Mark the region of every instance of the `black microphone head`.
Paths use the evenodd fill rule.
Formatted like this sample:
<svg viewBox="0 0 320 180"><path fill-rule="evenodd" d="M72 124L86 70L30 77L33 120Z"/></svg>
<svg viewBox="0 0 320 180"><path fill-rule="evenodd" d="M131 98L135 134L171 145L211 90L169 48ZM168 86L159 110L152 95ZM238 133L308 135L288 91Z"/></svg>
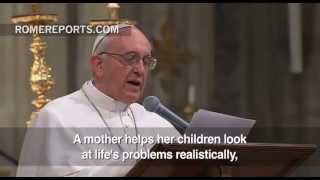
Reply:
<svg viewBox="0 0 320 180"><path fill-rule="evenodd" d="M155 112L158 108L161 103L160 102L159 98L158 98L155 96L149 96L145 98L143 102L143 106L144 106L146 110L153 112Z"/></svg>

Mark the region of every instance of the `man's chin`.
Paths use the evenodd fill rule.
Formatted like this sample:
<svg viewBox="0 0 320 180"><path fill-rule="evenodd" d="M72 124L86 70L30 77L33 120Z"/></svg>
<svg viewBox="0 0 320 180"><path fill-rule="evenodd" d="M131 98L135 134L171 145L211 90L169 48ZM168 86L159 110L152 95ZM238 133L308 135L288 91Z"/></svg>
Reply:
<svg viewBox="0 0 320 180"><path fill-rule="evenodd" d="M126 93L124 97L123 98L123 102L127 103L129 104L134 103L140 100L140 93Z"/></svg>

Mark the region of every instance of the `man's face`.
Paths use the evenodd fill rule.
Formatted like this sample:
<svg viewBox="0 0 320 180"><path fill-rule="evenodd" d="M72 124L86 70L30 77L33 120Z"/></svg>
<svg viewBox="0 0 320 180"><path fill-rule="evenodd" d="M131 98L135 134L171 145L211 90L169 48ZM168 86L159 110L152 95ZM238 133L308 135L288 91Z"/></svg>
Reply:
<svg viewBox="0 0 320 180"><path fill-rule="evenodd" d="M103 61L101 65L101 71L100 76L96 74L96 78L98 82L98 89L105 93L107 95L117 100L127 103L132 103L138 101L142 97L144 89L148 74L148 69L143 65L142 57L149 55L151 55L151 46L149 42L146 38L140 31L135 28L131 28L131 33L124 35L118 35L110 40L109 47L103 51L110 53L123 54L127 54L131 52L135 52L141 56L139 63L131 65L124 63L124 59L120 56L109 55L107 54L99 55L99 58Z"/></svg>

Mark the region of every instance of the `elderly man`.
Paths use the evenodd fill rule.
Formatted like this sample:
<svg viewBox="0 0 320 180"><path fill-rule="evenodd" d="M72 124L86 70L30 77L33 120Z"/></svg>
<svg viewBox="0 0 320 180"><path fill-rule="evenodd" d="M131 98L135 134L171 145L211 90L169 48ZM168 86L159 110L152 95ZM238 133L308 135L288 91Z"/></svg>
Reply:
<svg viewBox="0 0 320 180"><path fill-rule="evenodd" d="M151 69L155 67L157 60L151 56L152 47L150 43L143 33L136 26L120 25L120 33L117 35L101 35L96 38L92 51L92 56L90 61L93 79L84 83L81 89L69 95L56 99L49 103L40 111L37 120L33 123L33 128L45 128L41 135L33 135L28 130L21 153L17 176L124 176L135 164L121 165L114 163L118 160L106 160L103 165L98 165L93 162L85 165L75 163L83 150L80 143L74 143L70 145L74 139L70 138L67 132L54 133L52 128L78 128L82 130L87 128L103 128L108 130L110 136L116 136L112 132L112 128L119 128L123 130L129 129L135 131L133 134L140 134L139 130L144 128L153 127L163 127L170 129L171 135L179 136L179 134L169 122L156 114L145 110L144 107L136 102L142 97L148 75ZM118 152L126 151L126 147L119 145ZM149 145L147 149L152 148Z"/></svg>

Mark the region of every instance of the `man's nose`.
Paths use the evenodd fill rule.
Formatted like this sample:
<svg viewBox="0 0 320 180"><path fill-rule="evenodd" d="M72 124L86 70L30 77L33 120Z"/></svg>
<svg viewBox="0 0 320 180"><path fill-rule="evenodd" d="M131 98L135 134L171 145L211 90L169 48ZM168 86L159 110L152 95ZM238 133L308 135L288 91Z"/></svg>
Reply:
<svg viewBox="0 0 320 180"><path fill-rule="evenodd" d="M133 69L134 67L134 72L140 75L143 75L145 72L145 68L147 67L145 67L143 62L141 59L138 63L134 64Z"/></svg>

